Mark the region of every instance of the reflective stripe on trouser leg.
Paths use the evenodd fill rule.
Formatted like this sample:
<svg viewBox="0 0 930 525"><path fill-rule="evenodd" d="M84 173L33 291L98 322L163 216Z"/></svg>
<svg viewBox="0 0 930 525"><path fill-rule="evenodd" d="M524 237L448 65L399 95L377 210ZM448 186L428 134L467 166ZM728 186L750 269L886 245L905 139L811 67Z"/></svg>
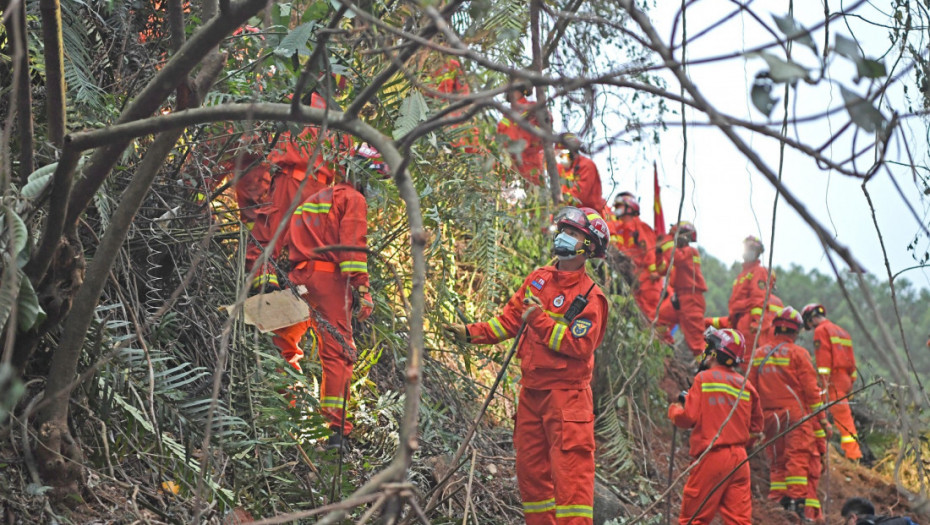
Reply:
<svg viewBox="0 0 930 525"><path fill-rule="evenodd" d="M787 495L793 499L803 499L807 494L808 477L810 464L810 456L816 445L814 440L812 426L809 421L803 423L785 436L785 476ZM789 427L795 424L798 417L791 414L790 409L786 414L787 423Z"/></svg>
<svg viewBox="0 0 930 525"><path fill-rule="evenodd" d="M693 468L683 490L681 511L679 517L679 524L708 525L719 511L724 519L724 523L751 523L752 505L752 497L750 483L750 471L748 461L737 468L738 464L747 457L743 447L727 447L712 450ZM718 482L727 477L732 471L736 471L712 493L711 492Z"/></svg>
<svg viewBox="0 0 930 525"><path fill-rule="evenodd" d="M545 391L523 388L520 394L514 440L517 456L517 475L522 499L525 504L535 503L545 511L531 512L525 507L525 517L528 524L588 525L592 523L593 511L594 468L593 401L590 389ZM553 497L555 502L553 512L549 512L547 505L541 503Z"/></svg>
<svg viewBox="0 0 930 525"><path fill-rule="evenodd" d="M818 489L821 474L822 462L822 457L818 454L812 454L810 459L808 480L807 493L805 500L805 517L812 520L819 520L822 516L821 505L819 500Z"/></svg>
<svg viewBox="0 0 930 525"><path fill-rule="evenodd" d="M829 407L834 419L834 424L841 437L841 446L847 459L855 460L861 458L862 454L856 439L857 432L852 414L849 405L848 399L844 399ZM852 387L852 380L844 370L834 370L831 376L828 394L830 401L842 398L848 394Z"/></svg>
<svg viewBox="0 0 930 525"><path fill-rule="evenodd" d="M551 475L551 466L549 460L549 452L550 446L543 428L542 399L539 392L523 388L519 395L514 432L514 444L516 455L516 471L519 489L523 501L525 521L529 525L555 525L555 490Z"/></svg>
<svg viewBox="0 0 930 525"><path fill-rule="evenodd" d="M331 428L342 428L347 436L354 427L343 412L343 397L348 404L348 387L351 381L354 363L348 354L355 352L351 324L349 319L350 299L349 285L345 277L338 273L315 272L298 284L307 285L307 292L304 296L308 302L332 328L340 334L348 349L324 326L313 327L317 337L318 353L322 369L321 388L321 411Z"/></svg>

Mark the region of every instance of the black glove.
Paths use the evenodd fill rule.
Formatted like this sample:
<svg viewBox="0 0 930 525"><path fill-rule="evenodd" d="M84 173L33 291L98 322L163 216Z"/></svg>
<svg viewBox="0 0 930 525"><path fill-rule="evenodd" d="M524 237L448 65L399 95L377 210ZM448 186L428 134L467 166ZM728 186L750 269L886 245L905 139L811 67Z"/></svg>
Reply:
<svg viewBox="0 0 930 525"><path fill-rule="evenodd" d="M676 310L680 310L680 304L677 292L672 294L670 300L672 307Z"/></svg>
<svg viewBox="0 0 930 525"><path fill-rule="evenodd" d="M678 402L684 405L686 401L686 399L688 395L688 391L684 390L678 394L678 399L677 397Z"/></svg>

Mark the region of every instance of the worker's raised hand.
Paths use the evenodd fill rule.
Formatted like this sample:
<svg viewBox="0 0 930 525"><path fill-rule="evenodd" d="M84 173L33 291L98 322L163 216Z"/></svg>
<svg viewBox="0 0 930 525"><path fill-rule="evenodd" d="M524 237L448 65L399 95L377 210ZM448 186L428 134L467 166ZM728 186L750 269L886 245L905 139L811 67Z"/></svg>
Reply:
<svg viewBox="0 0 930 525"><path fill-rule="evenodd" d="M446 324L442 326L442 331L445 336L450 338L459 343L467 343L469 338L466 326L460 323L454 323L452 324Z"/></svg>
<svg viewBox="0 0 930 525"><path fill-rule="evenodd" d="M521 318L525 321L530 320L540 313L542 312L543 306L542 301L537 297L532 295L528 295L522 300L525 308Z"/></svg>
<svg viewBox="0 0 930 525"><path fill-rule="evenodd" d="M354 297L356 302L355 316L358 321L362 322L369 318L373 311L374 306L373 299L368 288L365 286L359 286L355 291Z"/></svg>

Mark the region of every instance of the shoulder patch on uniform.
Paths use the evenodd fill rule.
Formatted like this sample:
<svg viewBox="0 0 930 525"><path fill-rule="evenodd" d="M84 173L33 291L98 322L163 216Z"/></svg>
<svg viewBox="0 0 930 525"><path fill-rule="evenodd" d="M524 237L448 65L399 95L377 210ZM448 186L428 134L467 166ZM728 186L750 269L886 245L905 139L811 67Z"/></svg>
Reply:
<svg viewBox="0 0 930 525"><path fill-rule="evenodd" d="M761 289L765 289L766 285L765 281L761 280L759 280L758 283L758 287Z"/></svg>
<svg viewBox="0 0 930 525"><path fill-rule="evenodd" d="M819 339L815 339L814 342L814 348L816 349L820 347L820 343L821 343Z"/></svg>
<svg viewBox="0 0 930 525"><path fill-rule="evenodd" d="M592 321L582 318L575 320L571 326L571 332L574 337L579 338L584 337L588 332L593 325Z"/></svg>
<svg viewBox="0 0 930 525"><path fill-rule="evenodd" d="M545 283L545 279L539 278L532 280L530 284L538 290L541 290Z"/></svg>
<svg viewBox="0 0 930 525"><path fill-rule="evenodd" d="M563 294L558 295L553 301L553 306L557 308L561 307L564 303L565 295Z"/></svg>

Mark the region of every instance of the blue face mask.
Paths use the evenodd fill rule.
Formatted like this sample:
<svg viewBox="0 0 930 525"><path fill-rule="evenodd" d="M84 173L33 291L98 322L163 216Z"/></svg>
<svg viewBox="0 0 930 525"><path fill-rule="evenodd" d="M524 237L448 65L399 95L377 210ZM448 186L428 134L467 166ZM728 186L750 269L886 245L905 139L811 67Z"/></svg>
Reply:
<svg viewBox="0 0 930 525"><path fill-rule="evenodd" d="M555 238L553 246L553 253L561 259L568 259L573 258L578 255L577 248L579 241L570 235L564 232L560 232Z"/></svg>

